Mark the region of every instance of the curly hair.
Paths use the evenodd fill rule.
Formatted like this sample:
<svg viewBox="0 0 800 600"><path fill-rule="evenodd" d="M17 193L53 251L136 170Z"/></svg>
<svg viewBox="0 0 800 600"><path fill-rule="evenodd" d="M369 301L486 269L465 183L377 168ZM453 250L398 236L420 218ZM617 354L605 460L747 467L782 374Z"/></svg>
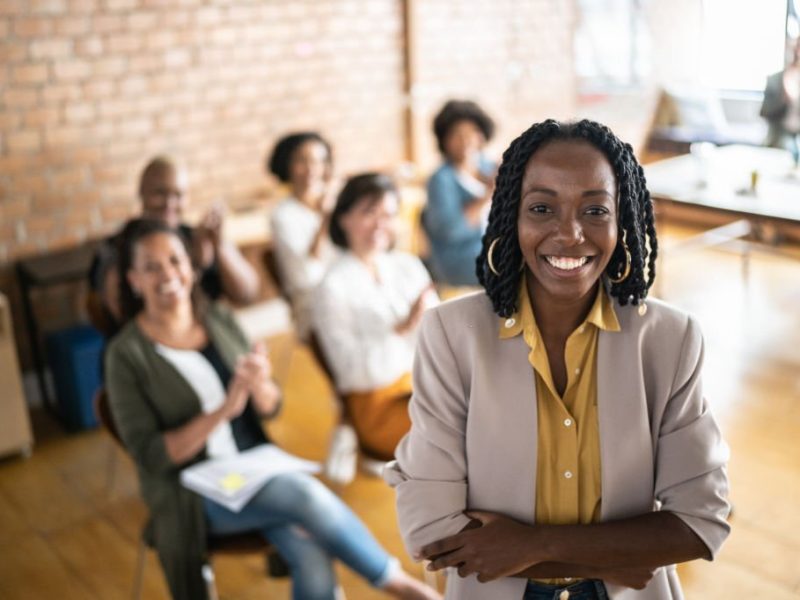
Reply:
<svg viewBox="0 0 800 600"><path fill-rule="evenodd" d="M269 172L273 173L281 182L286 183L290 182L290 167L293 156L296 150L305 143L310 141L317 142L323 145L327 152L326 162L329 168L332 166L333 160L332 148L329 142L316 132L309 131L289 134L279 139L272 151L267 161L266 167Z"/></svg>
<svg viewBox="0 0 800 600"><path fill-rule="evenodd" d="M398 190L392 178L387 175L379 173L365 173L351 177L346 183L339 195L330 219L329 231L332 242L342 248L348 248L349 244L345 233L341 225L341 219L355 207L361 200L368 199L372 203L378 201L386 194L394 194L399 197Z"/></svg>
<svg viewBox="0 0 800 600"><path fill-rule="evenodd" d="M470 121L478 127L487 141L493 137L495 129L494 121L476 102L465 100L449 100L440 110L435 117L433 123L433 131L437 140L437 145L442 155L446 155L445 140L452 127L460 121Z"/></svg>
<svg viewBox="0 0 800 600"><path fill-rule="evenodd" d="M533 125L512 142L505 152L498 172L487 229L482 240L482 249L476 261L477 274L498 315L507 317L516 312L520 279L518 267L523 259L518 238L517 223L522 181L528 161L545 142L556 140L577 140L586 141L603 153L614 171L618 188L618 226L620 230L619 240L605 271L606 276L616 278L625 268L626 257L621 242L624 231L631 257L630 274L618 284L608 281L610 294L623 306L629 303L637 305L645 298L654 281L656 272L655 265L658 250L652 203L642 168L636 159L631 146L617 138L608 127L590 120L563 123L550 119ZM497 238L492 258L499 275L495 275L489 268L487 257L489 246Z"/></svg>

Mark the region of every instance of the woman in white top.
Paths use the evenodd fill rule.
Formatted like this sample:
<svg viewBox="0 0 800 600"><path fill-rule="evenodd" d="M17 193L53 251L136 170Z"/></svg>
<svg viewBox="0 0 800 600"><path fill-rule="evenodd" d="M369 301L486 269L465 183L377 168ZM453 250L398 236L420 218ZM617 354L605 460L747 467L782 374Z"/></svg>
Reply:
<svg viewBox="0 0 800 600"><path fill-rule="evenodd" d="M346 412L352 421L361 447L366 453L383 460L392 459L397 442L410 428L407 406L411 393L411 370L419 321L424 310L439 302L428 273L417 256L393 250L394 224L399 209L399 198L395 185L388 176L377 174L363 174L351 178L343 188L331 217L331 240L345 251L332 265L316 292L312 321L334 374L336 387L345 396Z"/></svg>
<svg viewBox="0 0 800 600"><path fill-rule="evenodd" d="M268 170L289 187L290 195L276 206L271 215L271 228L275 254L284 285L292 305L299 335L304 338L308 335L311 293L321 280L331 262L337 253L330 241L328 234L329 215L332 208L332 198L328 191L332 168L332 151L329 143L316 132L303 132L287 135L278 141L268 161Z"/></svg>

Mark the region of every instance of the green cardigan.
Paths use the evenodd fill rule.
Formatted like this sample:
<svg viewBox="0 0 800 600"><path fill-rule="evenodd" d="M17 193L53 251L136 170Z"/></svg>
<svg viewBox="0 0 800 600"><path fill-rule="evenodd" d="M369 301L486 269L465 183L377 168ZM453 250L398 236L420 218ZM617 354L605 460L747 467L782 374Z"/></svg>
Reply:
<svg viewBox="0 0 800 600"><path fill-rule="evenodd" d="M135 322L131 321L115 336L108 349L105 360L106 385L112 414L122 440L137 466L142 496L150 511L149 537L159 556L172 596L176 600L195 600L207 598L206 587L201 575L201 569L206 560L206 522L201 498L181 485L179 479L181 469L206 457L204 450L189 463L180 466L173 463L166 452L163 433L183 425L201 412L201 402L190 385L167 360L157 353L152 341L145 337ZM229 311L218 305L211 305L205 320L208 336L232 372L238 356L249 351L250 344Z"/></svg>

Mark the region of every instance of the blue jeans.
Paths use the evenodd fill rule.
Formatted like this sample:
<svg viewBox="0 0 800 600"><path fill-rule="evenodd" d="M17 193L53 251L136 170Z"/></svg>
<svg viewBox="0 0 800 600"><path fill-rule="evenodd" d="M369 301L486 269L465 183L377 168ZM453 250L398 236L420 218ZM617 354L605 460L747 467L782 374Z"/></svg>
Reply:
<svg viewBox="0 0 800 600"><path fill-rule="evenodd" d="M277 476L268 482L239 513L234 513L210 500L203 499L210 532L214 534L225 534L259 530L276 548L291 570L294 600L334 600L337 583L332 565L333 558L337 558L377 587L384 585L391 574L394 561L383 549L355 514L323 484L309 474L291 473Z"/></svg>
<svg viewBox="0 0 800 600"><path fill-rule="evenodd" d="M584 580L576 583L561 585L550 585L533 582L529 582L525 590L523 600L560 600L560 594L565 590L569 590L569 600L608 600L609 598L605 587L602 581L598 580Z"/></svg>

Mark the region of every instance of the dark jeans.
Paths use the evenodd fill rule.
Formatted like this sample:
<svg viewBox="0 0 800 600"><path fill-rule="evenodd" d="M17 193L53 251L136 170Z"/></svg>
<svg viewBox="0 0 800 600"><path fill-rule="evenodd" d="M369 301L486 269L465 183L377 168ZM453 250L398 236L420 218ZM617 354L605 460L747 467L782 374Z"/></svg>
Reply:
<svg viewBox="0 0 800 600"><path fill-rule="evenodd" d="M529 582L525 590L525 594L522 600L561 600L561 595L565 589L569 592L568 600L610 600L603 582L599 580L584 580L576 583L561 585L550 585L533 582Z"/></svg>

